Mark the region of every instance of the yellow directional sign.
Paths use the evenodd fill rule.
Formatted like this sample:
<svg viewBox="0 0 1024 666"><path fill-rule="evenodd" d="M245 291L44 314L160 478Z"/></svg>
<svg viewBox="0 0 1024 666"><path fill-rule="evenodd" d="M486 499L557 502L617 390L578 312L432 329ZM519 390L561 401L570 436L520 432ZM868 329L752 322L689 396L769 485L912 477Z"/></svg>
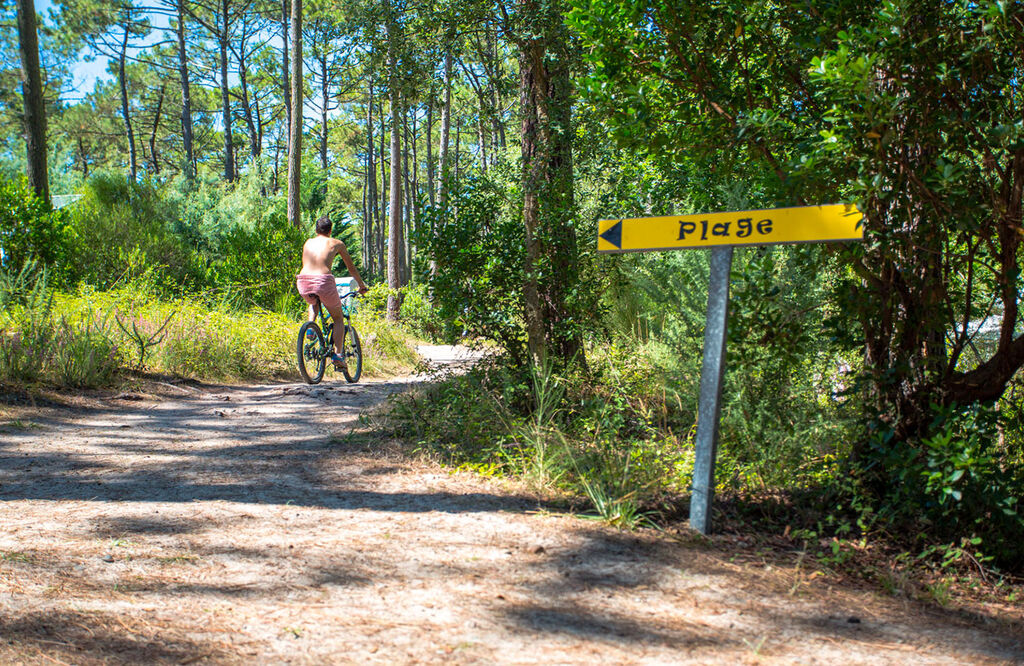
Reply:
<svg viewBox="0 0 1024 666"><path fill-rule="evenodd" d="M698 248L728 245L750 245L863 240L862 215L852 204L831 204L825 205L659 217L601 220L598 225L598 252L610 253Z"/></svg>

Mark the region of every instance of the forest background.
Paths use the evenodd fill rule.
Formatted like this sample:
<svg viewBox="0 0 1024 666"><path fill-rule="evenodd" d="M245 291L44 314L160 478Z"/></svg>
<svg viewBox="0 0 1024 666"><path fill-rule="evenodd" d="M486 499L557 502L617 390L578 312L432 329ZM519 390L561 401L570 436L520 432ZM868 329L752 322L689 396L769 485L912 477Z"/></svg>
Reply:
<svg viewBox="0 0 1024 666"><path fill-rule="evenodd" d="M1019 313L1024 169L1024 7L1020 2L836 1L666 2L655 0L519 0L510 3L321 1L59 0L39 16L28 0L2 4L0 58L0 383L99 386L143 369L228 379L288 374L294 324L302 311L292 286L298 248L320 215L329 215L373 288L362 313L377 342L379 368L409 360L402 337L488 340L499 353L472 371L395 402L386 423L426 454L486 473L519 475L548 491L566 493L615 525L668 524L684 513L691 476L708 261L703 251L595 257L596 219L852 201L864 212L865 243L847 246L777 246L736 251L718 476L725 520L786 534L837 567L875 549L887 558L880 580L900 566L933 566L943 571L1024 572L1024 406L1019 375L1024 349ZM109 64L92 91L73 90L75 67L100 56Z"/></svg>

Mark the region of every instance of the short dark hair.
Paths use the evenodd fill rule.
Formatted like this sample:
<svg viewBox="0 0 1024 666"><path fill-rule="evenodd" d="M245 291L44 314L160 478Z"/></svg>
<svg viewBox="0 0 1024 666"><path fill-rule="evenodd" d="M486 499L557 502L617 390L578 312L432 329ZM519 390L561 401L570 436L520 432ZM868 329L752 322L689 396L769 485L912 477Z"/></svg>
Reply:
<svg viewBox="0 0 1024 666"><path fill-rule="evenodd" d="M332 223L328 216L325 215L317 220L316 227L316 232L321 235L330 236L332 232Z"/></svg>

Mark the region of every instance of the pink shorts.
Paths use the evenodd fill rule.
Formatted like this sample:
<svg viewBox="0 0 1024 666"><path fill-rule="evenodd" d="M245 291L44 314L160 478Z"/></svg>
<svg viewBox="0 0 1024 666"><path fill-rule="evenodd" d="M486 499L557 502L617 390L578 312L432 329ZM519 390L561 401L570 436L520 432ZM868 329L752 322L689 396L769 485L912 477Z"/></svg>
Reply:
<svg viewBox="0 0 1024 666"><path fill-rule="evenodd" d="M322 275L297 275L296 280L296 286L299 293L306 302L312 305L316 304L318 298L323 305L329 309L341 309L342 305L338 292L334 276L330 274Z"/></svg>

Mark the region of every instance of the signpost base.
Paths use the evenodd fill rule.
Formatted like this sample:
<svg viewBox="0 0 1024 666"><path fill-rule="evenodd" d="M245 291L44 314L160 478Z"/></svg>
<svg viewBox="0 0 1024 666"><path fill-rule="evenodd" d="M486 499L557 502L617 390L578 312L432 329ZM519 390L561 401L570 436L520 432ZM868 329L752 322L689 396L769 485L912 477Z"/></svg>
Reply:
<svg viewBox="0 0 1024 666"><path fill-rule="evenodd" d="M711 506L715 487L714 468L718 442L720 406L725 360L727 321L729 297L729 281L733 252L733 246L719 246L711 249L709 292L699 399L695 458L690 509L690 523L692 528L705 535L711 531Z"/></svg>

